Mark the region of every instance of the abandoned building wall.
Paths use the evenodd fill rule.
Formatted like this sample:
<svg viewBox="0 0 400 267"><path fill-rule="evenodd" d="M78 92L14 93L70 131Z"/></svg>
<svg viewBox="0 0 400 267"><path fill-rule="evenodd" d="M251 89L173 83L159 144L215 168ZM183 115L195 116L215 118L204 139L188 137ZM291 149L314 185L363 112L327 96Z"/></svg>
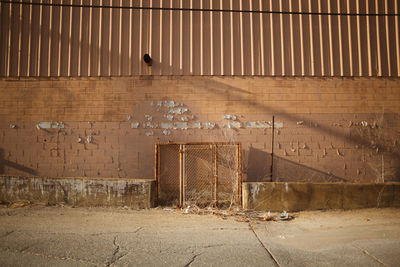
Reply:
<svg viewBox="0 0 400 267"><path fill-rule="evenodd" d="M161 142L242 142L243 178L248 181L271 181L272 115L275 120L273 181L344 182L375 182L400 181L400 80L377 78L293 78L251 77L167 76L145 77L136 76L132 78L3 78L0 82L0 173L10 175L60 177L126 177L150 179L154 178L154 144Z"/></svg>

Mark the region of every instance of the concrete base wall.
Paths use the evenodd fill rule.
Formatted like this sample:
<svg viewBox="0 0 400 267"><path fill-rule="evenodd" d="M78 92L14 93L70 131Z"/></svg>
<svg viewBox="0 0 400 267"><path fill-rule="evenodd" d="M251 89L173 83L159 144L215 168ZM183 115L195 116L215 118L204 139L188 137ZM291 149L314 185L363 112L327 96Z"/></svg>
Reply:
<svg viewBox="0 0 400 267"><path fill-rule="evenodd" d="M148 180L146 181L134 179L117 179L64 178L34 178L7 176L0 176L0 202L6 202L29 201L36 203L56 204L60 203L77 206L126 206L139 209L153 207L155 202L155 182Z"/></svg>
<svg viewBox="0 0 400 267"><path fill-rule="evenodd" d="M273 182L269 183L243 183L243 208L250 209L270 211L280 211L284 210L291 211L309 210L330 209L349 209L370 208L393 207L400 207L400 183L365 183L361 184L347 183L282 183Z"/></svg>

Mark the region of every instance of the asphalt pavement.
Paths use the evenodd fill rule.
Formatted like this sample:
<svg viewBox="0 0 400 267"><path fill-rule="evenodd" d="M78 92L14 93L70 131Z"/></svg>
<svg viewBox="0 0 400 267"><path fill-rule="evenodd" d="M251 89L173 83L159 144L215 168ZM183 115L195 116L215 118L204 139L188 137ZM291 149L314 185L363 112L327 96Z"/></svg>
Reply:
<svg viewBox="0 0 400 267"><path fill-rule="evenodd" d="M219 211L200 215L196 212L186 214L185 210L169 209L132 210L122 209L55 207L32 205L21 207L0 205L0 266L400 266L400 209L372 209L348 211L321 211L293 213L294 219L289 221L264 221L265 217L263 213L237 213L234 217L231 212ZM271 214L276 217L280 214Z"/></svg>

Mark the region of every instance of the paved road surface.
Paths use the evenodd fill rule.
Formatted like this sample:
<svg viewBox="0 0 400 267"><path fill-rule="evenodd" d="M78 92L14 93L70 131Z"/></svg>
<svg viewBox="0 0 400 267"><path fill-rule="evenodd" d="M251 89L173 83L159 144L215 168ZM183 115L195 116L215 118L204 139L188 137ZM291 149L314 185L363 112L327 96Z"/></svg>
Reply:
<svg viewBox="0 0 400 267"><path fill-rule="evenodd" d="M295 220L284 222L263 221L252 218L249 222L239 217L209 215L185 214L181 211L156 209L136 211L119 209L56 207L34 206L15 208L0 207L0 266L400 266L400 209L374 209L351 211L307 212L297 213Z"/></svg>

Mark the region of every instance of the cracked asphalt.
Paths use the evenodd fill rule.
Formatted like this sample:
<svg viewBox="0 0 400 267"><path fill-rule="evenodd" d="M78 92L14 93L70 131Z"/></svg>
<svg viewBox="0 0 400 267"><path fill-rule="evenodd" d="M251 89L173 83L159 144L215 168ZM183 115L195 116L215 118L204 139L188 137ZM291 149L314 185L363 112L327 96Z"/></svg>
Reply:
<svg viewBox="0 0 400 267"><path fill-rule="evenodd" d="M349 211L319 211L295 213L295 219L291 221L240 220L233 216L224 217L209 215L185 214L177 210L152 209L139 211L135 210L91 208L51 207L37 205L12 209L2 205L0 209L0 266L198 266L363 266L400 266L400 209L372 209Z"/></svg>

